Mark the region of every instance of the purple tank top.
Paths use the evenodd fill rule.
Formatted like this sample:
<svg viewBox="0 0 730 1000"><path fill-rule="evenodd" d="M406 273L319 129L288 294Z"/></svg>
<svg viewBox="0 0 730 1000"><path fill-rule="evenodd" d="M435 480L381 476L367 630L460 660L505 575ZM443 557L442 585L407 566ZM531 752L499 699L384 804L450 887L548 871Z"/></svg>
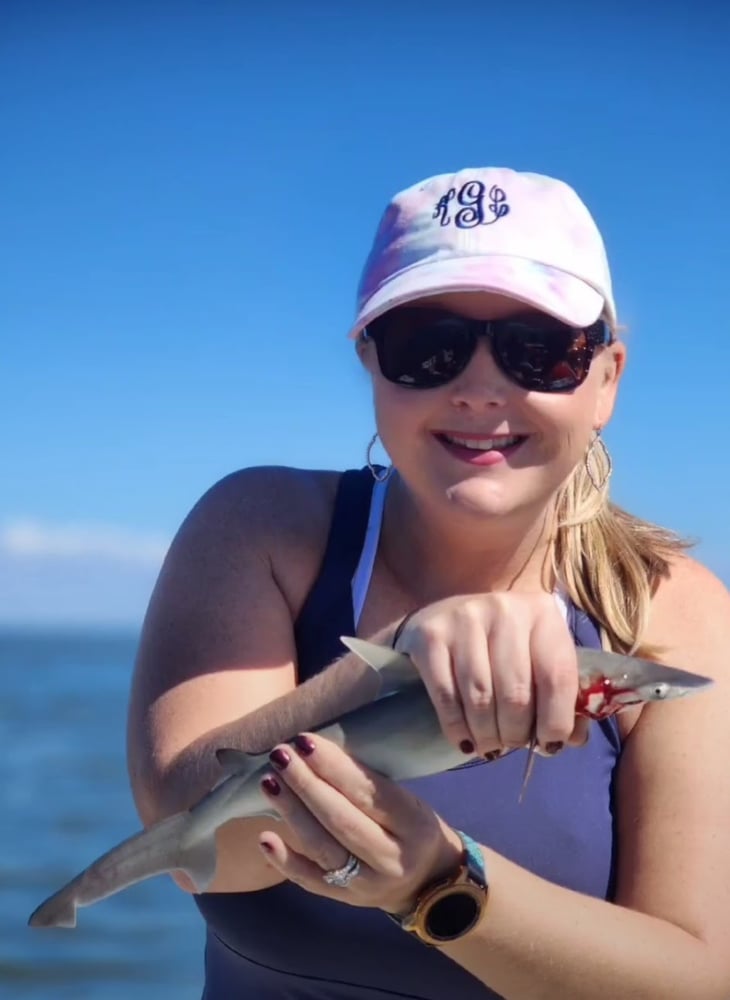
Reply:
<svg viewBox="0 0 730 1000"><path fill-rule="evenodd" d="M252 893L204 894L194 898L207 924L204 1000L437 1000L496 1000L497 995L437 950L428 948L401 930L380 911L355 908L310 894L288 882ZM614 862L613 776L621 746L614 720L592 724L589 743L581 750L567 750L554 759L537 758L524 801L517 801L527 751L518 751L494 763L475 762L439 775L403 782L454 826L518 864L552 882L595 897L612 898ZM366 529L372 482L368 469L343 473L338 492L329 538L320 573L295 626L301 681L319 671L343 653L338 636L354 633L350 583L358 561ZM569 623L577 645L600 647L597 626L579 609L569 607Z"/></svg>

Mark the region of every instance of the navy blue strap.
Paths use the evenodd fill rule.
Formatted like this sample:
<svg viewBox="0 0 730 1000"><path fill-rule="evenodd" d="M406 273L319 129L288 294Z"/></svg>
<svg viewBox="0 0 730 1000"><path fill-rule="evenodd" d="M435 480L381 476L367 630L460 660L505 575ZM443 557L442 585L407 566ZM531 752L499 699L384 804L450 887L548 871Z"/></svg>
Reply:
<svg viewBox="0 0 730 1000"><path fill-rule="evenodd" d="M294 625L295 637L298 653L298 679L300 683L323 669L331 662L344 654L345 650L339 641L339 635L355 635L351 587L351 582L360 559L368 523L371 497L374 481L368 467L362 469L345 471L339 480L328 539L319 573Z"/></svg>

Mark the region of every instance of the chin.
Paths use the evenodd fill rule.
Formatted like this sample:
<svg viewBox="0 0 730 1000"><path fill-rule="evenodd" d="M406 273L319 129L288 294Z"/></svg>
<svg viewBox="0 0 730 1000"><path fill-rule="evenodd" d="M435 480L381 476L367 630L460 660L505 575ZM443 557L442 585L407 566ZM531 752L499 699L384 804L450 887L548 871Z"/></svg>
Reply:
<svg viewBox="0 0 730 1000"><path fill-rule="evenodd" d="M516 490L506 490L504 486L475 477L451 484L445 489L445 497L451 507L483 519L505 517L516 513L527 505L528 498L516 496Z"/></svg>

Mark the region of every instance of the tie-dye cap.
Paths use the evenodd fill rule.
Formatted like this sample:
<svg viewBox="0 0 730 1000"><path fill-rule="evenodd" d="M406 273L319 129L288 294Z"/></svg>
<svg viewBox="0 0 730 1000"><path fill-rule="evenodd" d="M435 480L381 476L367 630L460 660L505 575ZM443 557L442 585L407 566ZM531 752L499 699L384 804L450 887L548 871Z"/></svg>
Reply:
<svg viewBox="0 0 730 1000"><path fill-rule="evenodd" d="M615 326L616 318L609 270L602 237L589 211L572 188L561 181L546 176L500 168L476 168L432 177L397 194L384 212L358 288L357 318L350 335L354 337L373 319L392 308L424 296L448 292L489 291L515 298L577 327L587 327L603 315Z"/></svg>

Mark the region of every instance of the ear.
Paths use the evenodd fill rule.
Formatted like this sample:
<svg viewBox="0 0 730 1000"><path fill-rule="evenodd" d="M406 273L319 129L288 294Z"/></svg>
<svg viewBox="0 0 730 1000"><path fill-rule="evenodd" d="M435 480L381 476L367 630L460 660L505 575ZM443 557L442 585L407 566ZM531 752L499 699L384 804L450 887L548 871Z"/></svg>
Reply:
<svg viewBox="0 0 730 1000"><path fill-rule="evenodd" d="M375 346L372 340L359 336L355 343L356 351L361 362L368 372L372 375L377 369L377 356Z"/></svg>
<svg viewBox="0 0 730 1000"><path fill-rule="evenodd" d="M612 414L617 395L619 383L625 367L627 352L625 342L615 341L603 348L600 355L595 359L598 363L600 383L596 400L596 411L594 417L594 429L602 429L608 422Z"/></svg>

